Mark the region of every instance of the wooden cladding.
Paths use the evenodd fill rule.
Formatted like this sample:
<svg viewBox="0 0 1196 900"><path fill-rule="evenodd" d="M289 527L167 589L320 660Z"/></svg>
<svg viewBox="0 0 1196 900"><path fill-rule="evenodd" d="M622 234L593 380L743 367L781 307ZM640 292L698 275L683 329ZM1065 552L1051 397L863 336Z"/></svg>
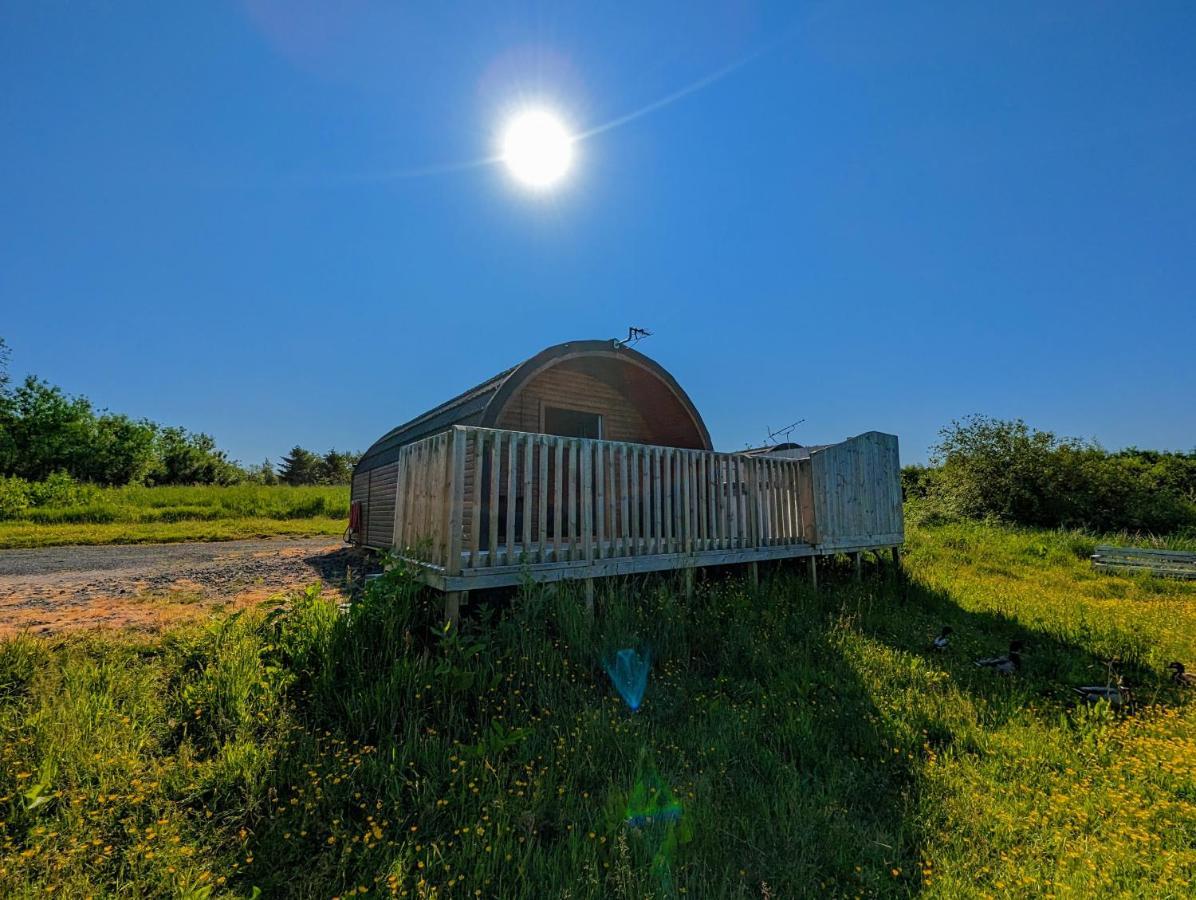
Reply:
<svg viewBox="0 0 1196 900"><path fill-rule="evenodd" d="M487 568L779 547L815 542L809 461L722 453L455 425L451 430L403 447L396 467L393 544L401 555L442 569L448 575Z"/></svg>
<svg viewBox="0 0 1196 900"><path fill-rule="evenodd" d="M896 436L873 431L862 434L841 443L828 446L812 454L812 490L810 495L815 501L813 512L819 522L820 542L826 549L865 544L901 544L904 540L904 531L898 441Z"/></svg>

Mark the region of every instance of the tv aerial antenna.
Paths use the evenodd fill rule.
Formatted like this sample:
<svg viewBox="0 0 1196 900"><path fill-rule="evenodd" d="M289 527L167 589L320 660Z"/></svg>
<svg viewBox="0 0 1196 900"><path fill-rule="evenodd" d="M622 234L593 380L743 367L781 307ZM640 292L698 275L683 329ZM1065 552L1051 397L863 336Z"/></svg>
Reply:
<svg viewBox="0 0 1196 900"><path fill-rule="evenodd" d="M645 329L632 326L629 326L627 338L622 340L616 340L615 342L618 346L623 347L629 346L634 344L645 338L652 336L652 332Z"/></svg>
<svg viewBox="0 0 1196 900"><path fill-rule="evenodd" d="M774 430L766 425L766 430L768 434L768 441L770 446L780 443L785 443L789 442L790 435L797 427L806 421L804 417L790 424Z"/></svg>

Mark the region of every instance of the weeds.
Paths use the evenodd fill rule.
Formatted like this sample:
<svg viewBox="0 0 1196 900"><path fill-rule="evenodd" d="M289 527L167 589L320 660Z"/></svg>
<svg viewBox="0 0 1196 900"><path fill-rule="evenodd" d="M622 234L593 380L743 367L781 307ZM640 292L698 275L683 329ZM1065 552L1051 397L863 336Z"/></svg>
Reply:
<svg viewBox="0 0 1196 900"><path fill-rule="evenodd" d="M440 628L437 600L396 569L373 582L343 616L315 589L295 595L277 612L253 611L149 639L92 636L49 643L21 637L0 647L0 894L206 896L590 897L1003 896L1188 896L1196 860L1195 710L1160 674L1166 658L1196 658L1194 587L1091 573L1069 535L962 525L913 532L908 549L909 584L876 573L857 586L846 567L826 566L823 590L811 592L798 567L765 572L759 591L713 572L686 604L666 577L605 585L592 620L569 588L529 585L509 604L475 605L460 631ZM1071 704L1067 687L1088 680L1111 654L1133 662L1143 709L1133 717ZM641 710L631 713L602 668L611 649L651 652L652 669ZM1003 647L1013 635L1028 642L1024 674L1003 680L973 669L971 658ZM944 623L955 629L949 652L933 653L927 643Z"/></svg>

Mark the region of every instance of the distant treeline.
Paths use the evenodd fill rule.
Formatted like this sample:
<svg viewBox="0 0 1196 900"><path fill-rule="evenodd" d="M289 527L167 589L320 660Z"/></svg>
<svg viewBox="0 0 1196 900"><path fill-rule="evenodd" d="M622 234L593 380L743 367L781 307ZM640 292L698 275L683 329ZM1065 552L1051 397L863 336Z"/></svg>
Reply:
<svg viewBox="0 0 1196 900"><path fill-rule="evenodd" d="M1021 420L1007 421L978 416L955 422L943 429L932 451L931 466L908 466L903 469L903 488L914 518L929 522L960 518L989 519L1028 526L1082 528L1104 532L1121 530L1166 533L1196 529L1196 452L1164 452L1131 448L1111 453L1092 441L1061 437L1031 428Z"/></svg>
<svg viewBox="0 0 1196 900"><path fill-rule="evenodd" d="M8 349L0 338L0 476L36 484L68 476L72 481L107 486L140 485L222 485L248 482L298 485L347 483L359 455L332 450L319 455L296 445L276 468L269 460L255 466L244 466L228 458L209 435L96 409L86 397L67 395L63 390L31 375L14 388L7 371Z"/></svg>

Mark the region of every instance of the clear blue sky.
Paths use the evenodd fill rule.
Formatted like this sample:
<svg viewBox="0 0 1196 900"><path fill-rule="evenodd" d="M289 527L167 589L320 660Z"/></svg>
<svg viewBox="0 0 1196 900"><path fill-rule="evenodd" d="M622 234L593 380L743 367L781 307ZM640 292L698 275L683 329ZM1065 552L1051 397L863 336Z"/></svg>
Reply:
<svg viewBox="0 0 1196 900"><path fill-rule="evenodd" d="M899 433L906 460L920 460L943 422L978 411L1105 442L1190 450L1196 437L1196 3L698 3L490 4L254 2L237 3L25 2L0 5L0 333L12 347L14 375L31 371L111 409L208 432L244 462L277 457L293 444L361 450L384 430L548 345L570 339L620 336L633 324L657 333L639 348L660 360L692 395L721 450L761 442L767 428L805 417L795 439L819 442L874 428ZM491 155L502 117L523 98L545 98L580 131L605 124L749 57L726 77L582 143L573 177L553 194L531 197L494 166L416 176L412 170Z"/></svg>

